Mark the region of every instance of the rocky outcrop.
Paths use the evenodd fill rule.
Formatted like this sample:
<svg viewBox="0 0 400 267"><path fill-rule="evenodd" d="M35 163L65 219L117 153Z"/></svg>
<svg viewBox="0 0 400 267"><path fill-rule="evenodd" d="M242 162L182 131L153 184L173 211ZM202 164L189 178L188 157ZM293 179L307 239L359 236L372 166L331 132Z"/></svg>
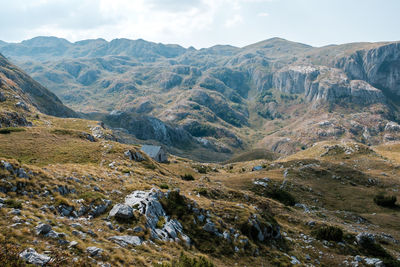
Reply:
<svg viewBox="0 0 400 267"><path fill-rule="evenodd" d="M165 194L159 190L153 189L149 191L136 191L125 197L125 204L118 204L114 206L110 213L110 216L121 216L125 219L129 219L132 210L138 210L140 214L144 215L146 219L146 226L149 230L152 238L166 241L173 240L171 241L178 240L181 238L186 242L191 239L183 233L183 228L179 221L170 218L166 213L159 200L165 196ZM129 244L134 245L141 244L141 239L137 237L123 236L125 237L114 237L111 239L118 243L125 245Z"/></svg>

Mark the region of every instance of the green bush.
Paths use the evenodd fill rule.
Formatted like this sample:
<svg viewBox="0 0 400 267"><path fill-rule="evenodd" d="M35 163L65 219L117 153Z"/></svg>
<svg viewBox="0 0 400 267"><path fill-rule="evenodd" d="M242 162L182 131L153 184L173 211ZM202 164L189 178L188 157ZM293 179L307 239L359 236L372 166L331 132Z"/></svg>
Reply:
<svg viewBox="0 0 400 267"><path fill-rule="evenodd" d="M169 189L169 186L166 184L161 184L159 187L162 189Z"/></svg>
<svg viewBox="0 0 400 267"><path fill-rule="evenodd" d="M195 180L193 176L194 175L188 174L184 174L186 175L181 176L182 180L189 181Z"/></svg>
<svg viewBox="0 0 400 267"><path fill-rule="evenodd" d="M380 193L374 197L374 201L377 205L385 207L393 207L397 206L395 204L397 200L396 196L386 196L382 193Z"/></svg>
<svg viewBox="0 0 400 267"><path fill-rule="evenodd" d="M324 226L314 231L313 233L316 238L320 240L334 241L338 242L342 241L343 237L343 232L339 227L331 226Z"/></svg>
<svg viewBox="0 0 400 267"><path fill-rule="evenodd" d="M278 201L288 206L294 206L296 202L295 198L288 192L284 190L280 189L273 189L273 190L267 193L268 197L269 197Z"/></svg>
<svg viewBox="0 0 400 267"><path fill-rule="evenodd" d="M208 190L205 188L198 188L194 190L199 194L203 196L207 196L208 194Z"/></svg>
<svg viewBox="0 0 400 267"><path fill-rule="evenodd" d="M11 199L7 199L6 201L5 199L5 203L8 207L16 209L21 209L22 207L22 203L19 201Z"/></svg>
<svg viewBox="0 0 400 267"><path fill-rule="evenodd" d="M168 196L161 199L160 202L162 205L167 214L175 215L179 218L180 218L187 213L187 204L185 198L179 194L179 191L172 191L170 192L169 192Z"/></svg>
<svg viewBox="0 0 400 267"><path fill-rule="evenodd" d="M21 132L26 130L23 128L9 127L5 127L7 128L0 128L0 134L10 134L12 132Z"/></svg>

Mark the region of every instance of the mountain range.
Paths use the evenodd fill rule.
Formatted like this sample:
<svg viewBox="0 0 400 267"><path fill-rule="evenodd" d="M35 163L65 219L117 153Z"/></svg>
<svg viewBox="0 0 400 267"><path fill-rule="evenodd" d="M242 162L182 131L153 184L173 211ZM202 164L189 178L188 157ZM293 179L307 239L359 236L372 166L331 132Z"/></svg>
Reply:
<svg viewBox="0 0 400 267"><path fill-rule="evenodd" d="M238 153L258 148L266 148L276 153L290 154L308 147L319 141L349 139L371 145L399 139L390 125L397 124L400 99L400 42L360 43L315 47L278 38L273 38L241 48L225 45L219 45L204 49L184 48L178 45L165 45L140 40L116 39L108 42L103 39L86 40L73 43L56 37L37 37L20 43L0 43L0 52L59 97L69 107L81 113L83 117L101 120L115 128L123 128L140 140L150 140L170 147L171 151L202 160L224 160ZM211 156L205 157L206 153L196 153L199 147L206 149Z"/></svg>

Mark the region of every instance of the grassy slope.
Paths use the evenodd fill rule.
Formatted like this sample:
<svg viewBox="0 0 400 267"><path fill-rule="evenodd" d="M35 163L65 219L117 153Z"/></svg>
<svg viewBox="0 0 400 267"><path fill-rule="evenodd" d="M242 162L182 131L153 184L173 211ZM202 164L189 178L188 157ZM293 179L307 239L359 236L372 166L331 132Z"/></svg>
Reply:
<svg viewBox="0 0 400 267"><path fill-rule="evenodd" d="M83 198L89 200L99 194L111 200L115 203L121 202L124 196L133 190L146 189L166 184L171 188L180 188L182 193L188 197L196 200L199 206L227 218L238 216L240 221L256 211L255 207L266 205L292 241L286 240L288 249L283 250L289 255L294 255L303 262L307 262L305 254L317 259L324 265L337 265L357 252L344 252L335 245L326 247L319 241L312 241L313 249L304 244L300 234L310 235L312 229L304 224L313 219L318 225L329 224L336 225L350 233L367 230L376 233L387 232L396 239L400 239L398 221L399 211L376 206L371 199L379 191L389 191L394 188L399 188L398 172L396 155L399 145L374 147L378 154L365 148L362 152L350 155L340 154L320 157L327 150L323 147L335 143L322 143L288 158L280 159L273 162L265 159L241 162L225 165L207 164L208 173L202 174L195 171L200 164L183 158L172 157L170 164L150 163L156 166L154 170L147 168L148 164L130 162L123 155L123 150L138 148L109 141L99 140L91 142L74 134L59 135L54 133L54 129L63 129L73 133L87 131L96 122L76 119L60 119L44 116L26 131L0 135L0 157L34 172L41 173L28 182L28 188L39 190L45 186L50 189L57 185L66 185L76 189L77 193L63 197L69 202L75 199ZM34 246L38 251L49 250L46 246L51 246L52 256L63 251L72 255L85 256L84 250L89 246L98 246L105 250L103 260L108 261L117 266L132 264L136 266L149 266L160 261L169 261L178 256L183 247L174 243L160 244L161 250L152 245L136 247L136 251L118 247L107 241L107 237L121 234L114 230L109 230L102 220L106 215L91 221L92 225L84 224L83 229L100 229L104 231L93 241L91 237L83 240L74 236L68 219L58 219L56 214L46 213L44 216L38 208L45 204L53 204L51 200L37 196L33 197L0 193L0 197L20 200L23 204L22 217L31 220L34 225L45 220L53 221L55 231L68 233L68 240L78 240L77 250L65 250L53 241L39 238L39 242L33 246L32 226L26 225L14 229L8 227L12 216L7 213L9 209L1 209L0 212L5 220L0 220L0 226L8 231L2 231L0 235L23 247ZM244 253L240 253L229 256L211 254L207 256L218 266L246 265L261 266L277 265L288 266L290 259L275 247L261 245L261 256L256 257ZM254 187L252 183L254 179L269 177L273 184L280 185L284 179L283 172L288 169L288 191L301 203L315 207L313 213L306 213L300 208L286 206L277 201L264 196L263 190ZM399 246L389 242L383 245L395 256ZM380 180L379 184L373 187L365 183L369 177ZM193 174L195 181L181 181L180 176L186 174ZM311 163L319 164L315 169L300 170L301 166ZM186 252L193 255L202 255L199 250L194 247ZM251 168L256 165L261 165L265 167L262 171L252 172ZM82 183L65 180L70 176L78 177ZM350 177L340 180L332 179L332 174ZM369 219L367 223L356 222L359 216ZM114 189L120 190L122 195L109 194ZM111 162L117 162L114 170L107 165ZM101 191L97 193L91 189L95 184ZM201 190L205 195L195 196ZM324 251L321 259L318 251ZM56 200L61 198L56 193Z"/></svg>

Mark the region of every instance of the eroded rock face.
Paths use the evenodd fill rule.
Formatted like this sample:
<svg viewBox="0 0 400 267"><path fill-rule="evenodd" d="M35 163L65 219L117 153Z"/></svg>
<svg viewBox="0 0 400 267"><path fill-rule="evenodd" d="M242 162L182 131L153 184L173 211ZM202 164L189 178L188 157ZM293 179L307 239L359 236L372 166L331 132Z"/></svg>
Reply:
<svg viewBox="0 0 400 267"><path fill-rule="evenodd" d="M377 87L388 90L392 93L400 96L400 43L391 43L391 44L380 46L379 47L367 50L360 50L348 56L341 58L335 62L335 66L343 69L351 79L355 79L364 80Z"/></svg>
<svg viewBox="0 0 400 267"><path fill-rule="evenodd" d="M346 74L346 73L339 69L320 66L289 66L283 68L274 74L272 81L272 87L276 88L284 93L293 94L304 94L307 101L312 102L325 101L330 102L334 102L346 100L349 102L364 105L379 103L385 103L385 97L382 92L382 91L362 80L350 80Z"/></svg>

